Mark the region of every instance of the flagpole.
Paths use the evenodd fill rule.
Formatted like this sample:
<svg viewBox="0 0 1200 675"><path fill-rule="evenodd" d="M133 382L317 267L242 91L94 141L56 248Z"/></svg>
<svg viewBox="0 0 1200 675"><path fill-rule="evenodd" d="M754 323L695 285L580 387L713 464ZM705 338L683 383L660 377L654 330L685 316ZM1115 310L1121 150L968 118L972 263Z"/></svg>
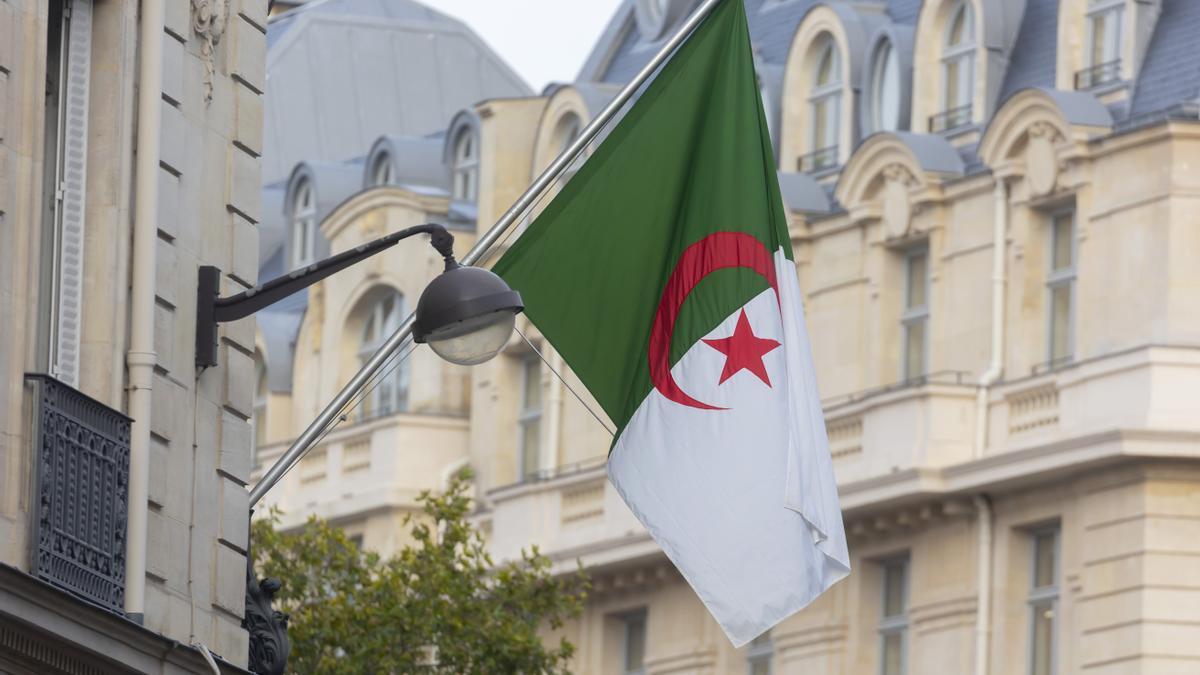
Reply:
<svg viewBox="0 0 1200 675"><path fill-rule="evenodd" d="M551 163L488 231L478 239L469 252L461 258L461 265L472 265L479 261L533 203L566 169L638 90L687 38L691 33L723 0L706 0L638 73L581 132L578 138ZM360 369L253 487L249 495L249 509L253 509L262 498L307 452L345 407L411 336L415 316L410 315L393 334Z"/></svg>

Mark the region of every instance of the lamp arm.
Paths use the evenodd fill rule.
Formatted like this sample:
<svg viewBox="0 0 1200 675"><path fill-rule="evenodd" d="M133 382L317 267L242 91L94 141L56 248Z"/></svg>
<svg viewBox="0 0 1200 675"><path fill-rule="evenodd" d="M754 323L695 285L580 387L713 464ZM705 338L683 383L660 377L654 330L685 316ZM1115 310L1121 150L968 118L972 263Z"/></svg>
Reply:
<svg viewBox="0 0 1200 675"><path fill-rule="evenodd" d="M456 264L453 257L453 235L441 225L430 223L415 226L393 233L277 277L246 291L227 297L219 297L220 269L210 266L202 266L199 271L197 318L196 364L199 369L217 364L217 328L219 324L242 319L282 300L346 268L354 265L393 246L403 239L419 234L430 234L432 245L444 259L448 268Z"/></svg>

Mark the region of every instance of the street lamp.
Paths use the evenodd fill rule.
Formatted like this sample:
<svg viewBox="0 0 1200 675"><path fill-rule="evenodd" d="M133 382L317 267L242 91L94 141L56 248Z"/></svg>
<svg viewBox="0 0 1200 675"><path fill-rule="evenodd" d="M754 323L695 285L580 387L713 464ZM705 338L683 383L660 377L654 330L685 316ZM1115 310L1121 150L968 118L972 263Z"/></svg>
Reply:
<svg viewBox="0 0 1200 675"><path fill-rule="evenodd" d="M233 296L219 297L220 270L209 265L199 269L196 340L196 364L198 371L217 364L218 324L245 318L337 272L374 255L413 235L429 234L432 247L443 257L446 269L423 290L412 324L414 341L428 344L440 357L455 364L476 365L493 358L507 343L514 328L516 314L523 310L521 296L496 275L484 269L460 265L453 257L453 236L439 224L424 224L396 232L294 271ZM251 556L247 556L246 606L243 624L250 635L250 666L264 675L281 675L284 671L290 647L286 634L288 617L273 609L272 599L281 586L276 579L256 580ZM277 482L310 445L303 437L269 470L251 492L251 509L265 491Z"/></svg>
<svg viewBox="0 0 1200 675"><path fill-rule="evenodd" d="M521 296L491 271L457 264L453 256L453 236L440 224L424 224L402 230L299 269L233 296L219 297L220 270L209 265L199 269L196 351L196 367L202 369L216 365L218 325L247 317L337 272L387 249L404 239L419 234L429 234L431 244L445 260L445 270L429 284L419 299L414 328L414 341L426 343L441 357L455 364L477 365L495 356L507 343L515 324L515 315L523 309Z"/></svg>

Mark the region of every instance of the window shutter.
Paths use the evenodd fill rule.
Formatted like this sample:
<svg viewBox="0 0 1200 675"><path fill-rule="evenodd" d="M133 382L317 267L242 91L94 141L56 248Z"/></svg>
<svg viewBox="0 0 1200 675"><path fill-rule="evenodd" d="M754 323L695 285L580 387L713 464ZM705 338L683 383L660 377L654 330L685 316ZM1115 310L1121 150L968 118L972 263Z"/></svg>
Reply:
<svg viewBox="0 0 1200 675"><path fill-rule="evenodd" d="M61 84L61 136L59 140L58 177L56 192L55 225L58 233L57 268L57 296L55 300L55 339L52 372L59 381L78 387L80 360L81 314L83 283L88 116L92 20L92 0L68 0L66 6L67 20L65 81Z"/></svg>

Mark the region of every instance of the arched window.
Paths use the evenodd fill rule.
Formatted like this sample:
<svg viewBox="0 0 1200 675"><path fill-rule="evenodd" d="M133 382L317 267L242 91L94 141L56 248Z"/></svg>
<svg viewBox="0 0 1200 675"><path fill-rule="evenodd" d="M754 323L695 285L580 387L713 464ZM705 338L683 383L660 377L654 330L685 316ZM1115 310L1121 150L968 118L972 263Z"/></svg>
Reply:
<svg viewBox="0 0 1200 675"><path fill-rule="evenodd" d="M367 311L363 324L363 330L358 354L360 365L365 365L386 340L397 331L407 313L403 295L392 289L375 296ZM362 404L361 419L369 419L402 411L407 408L408 390L408 361L403 361L379 380Z"/></svg>
<svg viewBox="0 0 1200 675"><path fill-rule="evenodd" d="M310 180L304 178L300 183L296 191L293 204L292 266L296 268L309 264L314 260L315 254L317 225L316 220L316 203L314 191Z"/></svg>
<svg viewBox="0 0 1200 675"><path fill-rule="evenodd" d="M968 124L971 119L974 88L974 65L975 45L973 12L970 0L959 0L950 9L947 20L942 59L943 89L943 112L934 119L931 130L936 132L949 130Z"/></svg>
<svg viewBox="0 0 1200 675"><path fill-rule="evenodd" d="M394 171L393 164L389 155L385 153L381 153L376 159L371 171L372 185L377 186L386 185L390 185L394 183Z"/></svg>
<svg viewBox="0 0 1200 675"><path fill-rule="evenodd" d="M262 353L256 350L254 356L254 360L256 380L256 386L251 423L254 442L252 450L252 463L257 448L266 444L267 440L267 415L268 383L266 365Z"/></svg>
<svg viewBox="0 0 1200 675"><path fill-rule="evenodd" d="M826 35L818 49L813 76L813 83L809 97L812 123L811 130L811 153L801 158L801 171L813 171L835 166L838 158L838 142L840 127L840 109L842 86L840 55L833 39Z"/></svg>
<svg viewBox="0 0 1200 675"><path fill-rule="evenodd" d="M881 41L871 64L870 119L872 132L887 131L899 130L901 118L901 73L897 54L890 41Z"/></svg>
<svg viewBox="0 0 1200 675"><path fill-rule="evenodd" d="M464 129L459 134L454 144L453 191L453 197L460 200L475 201L477 197L478 167L478 151L474 132L470 129Z"/></svg>

